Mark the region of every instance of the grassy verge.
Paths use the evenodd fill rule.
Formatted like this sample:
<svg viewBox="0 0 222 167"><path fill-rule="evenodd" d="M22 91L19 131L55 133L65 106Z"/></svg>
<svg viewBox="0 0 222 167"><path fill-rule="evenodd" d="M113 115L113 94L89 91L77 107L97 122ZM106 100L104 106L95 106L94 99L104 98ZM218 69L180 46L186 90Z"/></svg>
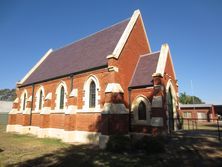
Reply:
<svg viewBox="0 0 222 167"><path fill-rule="evenodd" d="M143 152L129 153L125 152L121 153L115 153L99 150L98 147L91 145L76 145L66 144L54 139L40 139L32 136L15 134L9 133L5 133L5 127L0 127L0 167L9 166L44 166L94 166L132 166L220 166L222 159L222 144L216 140L202 136L198 137L186 136L186 133L182 132L175 134L166 141L166 148L165 152L157 154L144 154Z"/></svg>
<svg viewBox="0 0 222 167"><path fill-rule="evenodd" d="M65 148L69 146L68 144L63 143L56 139L52 139L48 138L44 139L37 138L33 136L26 135L22 135L9 133L5 133L5 126L1 126L0 129L0 166L5 166L11 164L17 164L15 163L26 161L26 160L41 156L44 154L50 153L58 149Z"/></svg>

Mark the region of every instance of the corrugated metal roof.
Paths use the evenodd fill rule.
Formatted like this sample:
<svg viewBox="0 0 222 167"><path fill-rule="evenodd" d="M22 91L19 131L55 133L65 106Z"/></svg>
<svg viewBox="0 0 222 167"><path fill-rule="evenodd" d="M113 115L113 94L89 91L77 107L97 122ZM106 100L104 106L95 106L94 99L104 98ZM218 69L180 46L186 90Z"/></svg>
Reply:
<svg viewBox="0 0 222 167"><path fill-rule="evenodd" d="M180 104L180 106L179 104L180 108L195 108L193 107L199 108L204 107L202 108L207 107L212 107L212 104Z"/></svg>

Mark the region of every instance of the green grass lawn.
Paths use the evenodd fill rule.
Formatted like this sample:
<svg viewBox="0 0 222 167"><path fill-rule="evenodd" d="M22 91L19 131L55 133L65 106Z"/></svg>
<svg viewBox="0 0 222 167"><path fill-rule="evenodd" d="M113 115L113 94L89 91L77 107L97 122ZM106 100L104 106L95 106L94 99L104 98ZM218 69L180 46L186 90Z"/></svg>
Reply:
<svg viewBox="0 0 222 167"><path fill-rule="evenodd" d="M222 150L221 143L214 139L210 139L202 137L198 138L186 137L186 134L182 132L176 134L166 140L166 148L164 153L146 155L145 153L139 152L135 153L133 152L120 154L99 150L97 146L89 145L80 145L66 144L54 139L41 139L31 136L14 134L5 132L5 127L1 126L0 129L0 166L31 166L29 167L38 166L109 166L173 166L219 166L222 161Z"/></svg>

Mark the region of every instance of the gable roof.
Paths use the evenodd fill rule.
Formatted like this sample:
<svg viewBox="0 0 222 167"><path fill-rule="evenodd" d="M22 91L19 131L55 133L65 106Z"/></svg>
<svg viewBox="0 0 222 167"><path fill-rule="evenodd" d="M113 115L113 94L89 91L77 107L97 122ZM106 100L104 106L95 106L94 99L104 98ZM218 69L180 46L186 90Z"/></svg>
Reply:
<svg viewBox="0 0 222 167"><path fill-rule="evenodd" d="M107 55L111 54L115 48L127 25L130 19L128 19L121 22L103 30L92 35L59 49L51 52L47 56L39 65L36 69L32 70L30 75L24 79L21 86L27 85L63 76L78 72L95 68L107 65Z"/></svg>
<svg viewBox="0 0 222 167"><path fill-rule="evenodd" d="M137 63L133 76L131 80L130 87L146 86L153 85L152 81L153 79L152 75L156 72L157 65L160 53L161 52L154 52L156 53L152 53L140 56L140 57Z"/></svg>

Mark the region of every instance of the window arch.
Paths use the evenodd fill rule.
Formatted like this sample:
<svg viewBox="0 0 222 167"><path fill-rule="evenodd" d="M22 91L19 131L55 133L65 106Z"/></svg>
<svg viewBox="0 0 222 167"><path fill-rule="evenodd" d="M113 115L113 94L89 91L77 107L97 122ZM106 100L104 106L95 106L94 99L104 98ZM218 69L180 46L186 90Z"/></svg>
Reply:
<svg viewBox="0 0 222 167"><path fill-rule="evenodd" d="M66 94L67 96L67 87L65 83L65 82L62 81L58 86L56 90L56 109L58 110L62 110L66 109L66 105L65 105L67 101Z"/></svg>
<svg viewBox="0 0 222 167"><path fill-rule="evenodd" d="M90 108L94 108L95 107L96 97L96 86L94 81L92 80L90 84L89 93L89 106Z"/></svg>
<svg viewBox="0 0 222 167"><path fill-rule="evenodd" d="M83 108L84 111L98 111L96 112L100 111L100 107L99 100L100 99L99 92L100 89L99 82L96 76L92 75L85 81L84 86L84 95L83 99L84 103Z"/></svg>
<svg viewBox="0 0 222 167"><path fill-rule="evenodd" d="M27 96L26 98L26 93L22 96L24 96L23 99L23 105L22 110L25 110L26 106L26 100Z"/></svg>
<svg viewBox="0 0 222 167"><path fill-rule="evenodd" d="M138 106L138 120L146 120L146 106L144 102L142 101L141 101Z"/></svg>
<svg viewBox="0 0 222 167"><path fill-rule="evenodd" d="M145 96L141 95L137 97L136 98L133 102L132 105L133 117L132 121L136 124L143 124L150 125L151 121L150 123L150 118L151 104L147 98Z"/></svg>
<svg viewBox="0 0 222 167"><path fill-rule="evenodd" d="M27 101L28 95L27 90L24 90L22 94L21 95L20 100L21 98L20 109L21 111L25 111L26 109Z"/></svg>
<svg viewBox="0 0 222 167"><path fill-rule="evenodd" d="M59 109L64 109L64 97L65 95L64 88L65 87L61 86L60 91L60 96L59 105Z"/></svg>
<svg viewBox="0 0 222 167"><path fill-rule="evenodd" d="M44 101L44 87L43 86L39 86L41 87L37 90L36 95L35 107L35 111L41 111L43 109Z"/></svg>
<svg viewBox="0 0 222 167"><path fill-rule="evenodd" d="M40 111L42 108L43 93L42 90L40 90L39 97L39 107L38 105Z"/></svg>

